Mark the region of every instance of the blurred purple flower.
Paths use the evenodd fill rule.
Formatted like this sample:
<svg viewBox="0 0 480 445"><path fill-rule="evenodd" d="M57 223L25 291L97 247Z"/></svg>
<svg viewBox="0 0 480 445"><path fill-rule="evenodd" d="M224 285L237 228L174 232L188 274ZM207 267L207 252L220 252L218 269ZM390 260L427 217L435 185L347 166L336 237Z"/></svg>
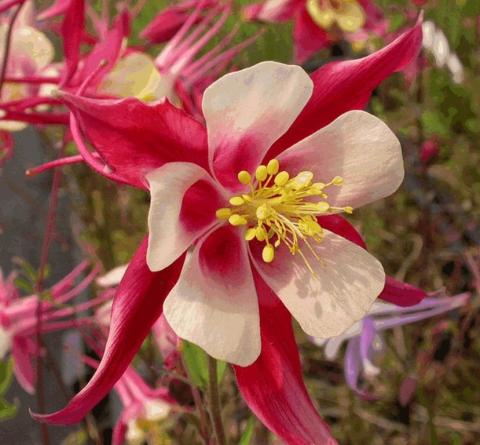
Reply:
<svg viewBox="0 0 480 445"><path fill-rule="evenodd" d="M410 307L401 307L379 301L374 303L368 315L354 325L342 335L328 339L312 338L313 343L324 347L325 355L328 360L335 359L343 343L347 341L347 346L344 361L344 373L347 384L354 392L366 399L372 399L373 395L360 388L360 379L363 377L368 379L374 377L380 373L380 368L375 365L376 360L384 348L384 342L381 335L381 331L427 319L460 307L466 303L470 296L469 292L452 297L434 297L426 298L418 304Z"/></svg>

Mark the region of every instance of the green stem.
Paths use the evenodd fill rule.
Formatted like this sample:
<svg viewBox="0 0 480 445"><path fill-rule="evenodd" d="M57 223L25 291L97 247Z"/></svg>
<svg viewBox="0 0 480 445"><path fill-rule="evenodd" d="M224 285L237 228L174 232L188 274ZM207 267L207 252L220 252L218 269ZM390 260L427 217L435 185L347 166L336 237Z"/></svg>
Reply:
<svg viewBox="0 0 480 445"><path fill-rule="evenodd" d="M208 391L210 410L211 418L217 441L217 445L226 445L226 438L221 415L221 407L218 387L217 372L217 361L213 358L209 356L208 359L208 366L209 380Z"/></svg>

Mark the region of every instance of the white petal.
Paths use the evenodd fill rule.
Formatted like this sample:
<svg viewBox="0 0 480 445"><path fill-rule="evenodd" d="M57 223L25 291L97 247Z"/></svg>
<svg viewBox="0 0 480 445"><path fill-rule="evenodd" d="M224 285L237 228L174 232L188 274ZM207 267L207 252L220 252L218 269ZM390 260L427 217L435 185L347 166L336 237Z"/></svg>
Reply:
<svg viewBox="0 0 480 445"><path fill-rule="evenodd" d="M145 411L144 415L146 420L155 421L159 421L167 417L170 411L170 405L164 401L160 399L148 399L145 403L144 409Z"/></svg>
<svg viewBox="0 0 480 445"><path fill-rule="evenodd" d="M53 61L54 55L55 54L53 45L45 34L30 26L25 26L15 30L12 41L12 59L18 63L28 63L31 68L38 71L44 68Z"/></svg>
<svg viewBox="0 0 480 445"><path fill-rule="evenodd" d="M96 283L98 286L106 288L116 286L119 284L123 277L128 266L128 264L123 264L125 265L118 266L101 276L96 279Z"/></svg>
<svg viewBox="0 0 480 445"><path fill-rule="evenodd" d="M152 101L159 100L166 96L172 101L176 101L178 99L174 91L175 78L167 74L161 74L155 65L153 59L146 54L134 52L127 55L118 61L114 67L105 77L98 88L104 93L119 97L136 97L147 102Z"/></svg>
<svg viewBox="0 0 480 445"><path fill-rule="evenodd" d="M400 186L404 176L402 153L399 141L390 129L380 120L374 116L362 111L351 111L344 114L327 126L296 144L278 157L282 169L286 169L292 176L303 170L311 170L314 174L314 181L327 182L340 175L344 180L343 186L332 186L326 189L330 205L358 207L390 195Z"/></svg>
<svg viewBox="0 0 480 445"><path fill-rule="evenodd" d="M263 262L257 251L253 251L254 264L264 280L279 297L307 334L315 337L328 338L340 335L366 315L372 304L384 287L385 275L381 264L365 250L339 236L325 230L325 236L321 243L312 242L312 247L320 259L315 258L305 245L300 248L317 276L312 275L299 253L292 255L283 245L277 250L274 261L269 264Z"/></svg>
<svg viewBox="0 0 480 445"><path fill-rule="evenodd" d="M357 321L351 326L345 332L340 335L326 339L324 338L313 337L313 342L319 346L324 346L325 357L329 360L334 360L337 356L340 348L344 342L352 338L357 336L361 333L362 327L361 321Z"/></svg>
<svg viewBox="0 0 480 445"><path fill-rule="evenodd" d="M12 337L10 333L6 330L0 326L0 360L3 360L10 351L11 350L12 342Z"/></svg>
<svg viewBox="0 0 480 445"><path fill-rule="evenodd" d="M223 184L232 187L236 184L236 175L241 170L253 171L261 161L268 148L286 131L297 117L311 96L313 84L310 78L301 67L268 61L260 63L249 68L225 75L207 88L204 94L202 106L208 131L209 153L212 168Z"/></svg>
<svg viewBox="0 0 480 445"><path fill-rule="evenodd" d="M202 168L192 163L178 162L171 162L151 172L146 177L150 186L151 200L148 218L149 236L149 241L147 253L147 264L152 271L158 271L167 267L185 251L194 240L218 222L215 216L215 210L222 206L215 184L208 173ZM184 201L186 192L193 186L197 186L200 182L209 186L210 190L200 197L194 205L187 206ZM199 206L202 211L201 215L196 215Z"/></svg>
<svg viewBox="0 0 480 445"><path fill-rule="evenodd" d="M178 282L164 302L164 316L177 335L200 346L210 355L218 359L239 365L246 366L254 362L260 353L260 332L258 302L245 244L238 229L223 226L199 242L193 252L187 254L184 266Z"/></svg>

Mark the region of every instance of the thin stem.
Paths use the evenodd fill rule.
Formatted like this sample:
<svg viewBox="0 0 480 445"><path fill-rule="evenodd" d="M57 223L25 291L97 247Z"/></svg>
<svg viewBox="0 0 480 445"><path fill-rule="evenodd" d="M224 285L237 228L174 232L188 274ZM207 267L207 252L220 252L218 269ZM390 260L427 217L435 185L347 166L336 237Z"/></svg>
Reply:
<svg viewBox="0 0 480 445"><path fill-rule="evenodd" d="M196 408L198 412L200 421L199 428L199 432L203 440L205 445L209 445L210 441L210 435L208 429L208 416L206 411L199 391L193 383L187 367L184 362L183 357L180 364L180 365L184 374L186 374L187 378L186 380L183 376L180 376L181 380L188 384L190 387ZM179 377L178 375L175 375L175 379Z"/></svg>
<svg viewBox="0 0 480 445"><path fill-rule="evenodd" d="M59 191L61 180L61 170L57 169L54 173L51 191L44 238L41 253L38 277L35 287L38 295L41 295L50 245L53 239L54 233ZM42 335L42 309L43 303L40 297L39 299L36 312L36 332L38 353L36 359L37 382L36 386L37 402L37 408L39 412L45 412L45 397L43 367L43 360L41 351L44 346ZM45 423L40 423L41 432L44 445L49 445L50 441L47 427ZM63 154L64 144L60 153Z"/></svg>
<svg viewBox="0 0 480 445"><path fill-rule="evenodd" d="M6 33L5 42L4 55L1 68L0 75L0 98L1 96L2 90L7 70L9 56L11 44L12 35L15 22L25 2L22 2L17 8L12 15L8 24L7 35Z"/></svg>
<svg viewBox="0 0 480 445"><path fill-rule="evenodd" d="M219 394L217 375L217 361L213 358L209 356L208 359L208 366L209 380L208 391L210 410L213 429L214 429L217 441L217 445L226 445L226 438L221 415L221 406Z"/></svg>

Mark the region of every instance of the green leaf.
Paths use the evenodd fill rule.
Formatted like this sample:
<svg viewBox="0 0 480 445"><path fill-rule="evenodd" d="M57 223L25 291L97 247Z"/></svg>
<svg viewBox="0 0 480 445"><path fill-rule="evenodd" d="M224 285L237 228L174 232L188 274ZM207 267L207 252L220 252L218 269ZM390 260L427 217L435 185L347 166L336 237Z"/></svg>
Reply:
<svg viewBox="0 0 480 445"><path fill-rule="evenodd" d="M9 388L12 382L13 376L13 360L10 358L6 360L1 362L0 363L0 396L3 396Z"/></svg>
<svg viewBox="0 0 480 445"><path fill-rule="evenodd" d="M240 437L239 445L249 445L252 439L254 430L254 421L252 417L250 417L247 422L246 428L242 434L241 439Z"/></svg>
<svg viewBox="0 0 480 445"><path fill-rule="evenodd" d="M0 420L5 420L10 419L16 416L18 408L16 404L12 404L7 401L3 399L0 399Z"/></svg>
<svg viewBox="0 0 480 445"><path fill-rule="evenodd" d="M194 385L202 389L206 389L208 385L208 356L203 349L187 341L183 340L182 343L182 353L184 362L191 380ZM226 368L226 363L221 361L217 361L217 379L220 384Z"/></svg>
<svg viewBox="0 0 480 445"><path fill-rule="evenodd" d="M436 111L425 110L421 116L421 120L425 130L428 135L434 135L446 138L448 137L449 133L450 124L448 118Z"/></svg>
<svg viewBox="0 0 480 445"><path fill-rule="evenodd" d="M81 429L79 430L71 433L62 441L62 445L84 445L88 443L88 435L86 430L85 429Z"/></svg>
<svg viewBox="0 0 480 445"><path fill-rule="evenodd" d="M226 368L226 362L217 360L217 380L219 384L220 384L224 376L224 375Z"/></svg>

